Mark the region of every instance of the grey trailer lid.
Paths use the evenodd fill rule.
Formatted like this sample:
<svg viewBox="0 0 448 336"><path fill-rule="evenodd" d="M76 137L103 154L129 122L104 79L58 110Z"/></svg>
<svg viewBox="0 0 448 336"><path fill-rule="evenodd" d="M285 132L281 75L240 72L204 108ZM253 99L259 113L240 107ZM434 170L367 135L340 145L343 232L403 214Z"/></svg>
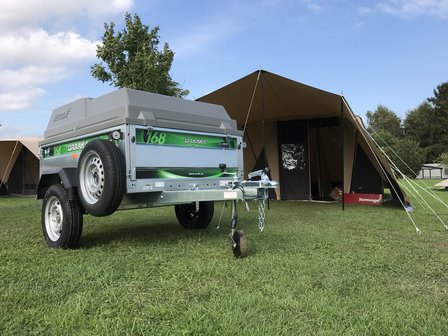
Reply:
<svg viewBox="0 0 448 336"><path fill-rule="evenodd" d="M80 136L123 124L128 124L159 127L193 131L228 134L229 135L243 135L237 128L235 121L231 119L223 107L219 105L188 100L125 88L122 88L96 98L82 98L54 109L44 134L44 140L40 142L41 145Z"/></svg>

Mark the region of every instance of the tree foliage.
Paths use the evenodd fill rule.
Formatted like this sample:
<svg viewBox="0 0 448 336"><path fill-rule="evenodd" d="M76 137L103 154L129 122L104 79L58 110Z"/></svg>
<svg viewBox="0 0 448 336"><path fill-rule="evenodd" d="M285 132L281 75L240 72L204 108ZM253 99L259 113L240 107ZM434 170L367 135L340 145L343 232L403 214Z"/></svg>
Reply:
<svg viewBox="0 0 448 336"><path fill-rule="evenodd" d="M125 14L125 28L121 31L116 32L114 22L104 25L105 30L101 44L97 46L96 57L102 61L91 66L91 73L93 77L103 82L107 82L117 87L124 87L168 95L178 97L184 97L189 94L188 90L181 89L178 83L173 80L169 74L174 57L174 53L169 47L167 43L165 43L162 50L158 50L159 41L159 27L157 26L151 29L146 25L142 24L140 17L135 13L133 17L128 13Z"/></svg>
<svg viewBox="0 0 448 336"><path fill-rule="evenodd" d="M415 109L409 111L403 123L403 127L405 136L415 141L419 142L420 146L425 149L426 155L425 162L435 162L439 158L441 154L448 151L448 82L440 85L434 90L434 97L429 98Z"/></svg>
<svg viewBox="0 0 448 336"><path fill-rule="evenodd" d="M420 170L425 160L425 151L419 146L418 142L408 138L399 139L386 131L380 131L371 135L381 149L381 150L393 163L399 170L403 174L409 177L414 178Z"/></svg>
<svg viewBox="0 0 448 336"><path fill-rule="evenodd" d="M367 129L387 156L396 164L401 172L408 176L415 176L420 170L423 163L438 162L448 166L448 82L439 85L434 91L434 96L421 103L418 107L409 111L403 121L392 111L383 105L379 105L375 111L366 113L367 119Z"/></svg>
<svg viewBox="0 0 448 336"><path fill-rule="evenodd" d="M381 130L379 131L371 134L372 137L378 145L380 147L384 149L385 148L390 147L394 147L397 145L398 139L390 133L387 131Z"/></svg>
<svg viewBox="0 0 448 336"><path fill-rule="evenodd" d="M375 111L369 111L366 113L367 119L368 130L372 133L381 131L385 131L398 138L400 138L402 134L401 125L401 121L399 117L394 112L383 105L378 105Z"/></svg>
<svg viewBox="0 0 448 336"><path fill-rule="evenodd" d="M446 152L442 153L439 157L438 162L442 164L446 167L448 167L448 152Z"/></svg>
<svg viewBox="0 0 448 336"><path fill-rule="evenodd" d="M441 126L436 121L433 108L429 102L425 101L416 108L408 112L403 122L403 126L405 137L419 143L420 147L425 149L425 162L433 162L440 155L441 151L439 137L440 139Z"/></svg>
<svg viewBox="0 0 448 336"><path fill-rule="evenodd" d="M419 143L409 138L404 138L399 140L394 149L394 154L398 157L391 156L395 158L394 162L402 173L407 176L412 178L416 177L425 161L425 153L424 149L420 148Z"/></svg>
<svg viewBox="0 0 448 336"><path fill-rule="evenodd" d="M438 145L434 151L434 155L440 156L444 153L448 152L448 81L439 85L434 91L434 97L428 98L428 101L432 104L434 111L434 122L438 125L437 129L439 133L437 139L437 145Z"/></svg>
<svg viewBox="0 0 448 336"><path fill-rule="evenodd" d="M437 128L438 126L433 123L433 109L429 102L424 101L416 108L411 110L407 113L406 117L403 122L404 133L406 137L410 138L419 142L422 147L426 147L434 143L435 139L437 136Z"/></svg>
<svg viewBox="0 0 448 336"><path fill-rule="evenodd" d="M434 107L437 112L446 117L448 113L448 82L446 82L437 86L437 87L434 91L434 97L431 97L427 99Z"/></svg>

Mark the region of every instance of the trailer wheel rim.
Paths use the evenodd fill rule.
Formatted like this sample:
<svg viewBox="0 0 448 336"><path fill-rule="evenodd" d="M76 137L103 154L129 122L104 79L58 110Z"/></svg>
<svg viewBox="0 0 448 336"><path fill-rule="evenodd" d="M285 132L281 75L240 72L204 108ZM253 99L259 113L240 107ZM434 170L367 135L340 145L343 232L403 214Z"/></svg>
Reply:
<svg viewBox="0 0 448 336"><path fill-rule="evenodd" d="M93 204L97 203L101 196L104 189L105 174L104 173L104 166L102 161L100 157L94 152L89 152L84 158L81 164L80 179L80 185L81 191L86 202Z"/></svg>
<svg viewBox="0 0 448 336"><path fill-rule="evenodd" d="M50 239L55 242L60 238L63 226L63 221L64 219L61 202L56 196L51 196L46 204L45 211L45 226L47 234Z"/></svg>
<svg viewBox="0 0 448 336"><path fill-rule="evenodd" d="M199 216L199 212L197 211L196 210L196 206L193 204L187 204L189 205L185 205L180 208L180 211L185 220L189 223L195 223L195 222Z"/></svg>

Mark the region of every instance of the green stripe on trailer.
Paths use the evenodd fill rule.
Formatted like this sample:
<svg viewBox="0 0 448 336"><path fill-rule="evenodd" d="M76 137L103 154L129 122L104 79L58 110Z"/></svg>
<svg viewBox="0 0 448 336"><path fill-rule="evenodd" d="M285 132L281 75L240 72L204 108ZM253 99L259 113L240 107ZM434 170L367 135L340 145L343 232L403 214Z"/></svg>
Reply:
<svg viewBox="0 0 448 336"><path fill-rule="evenodd" d="M178 179L187 178L230 178L237 177L238 172L238 168L226 168L223 173L219 168L156 168L136 167L136 175L137 179L152 178L180 178Z"/></svg>
<svg viewBox="0 0 448 336"><path fill-rule="evenodd" d="M108 134L104 134L98 136L85 138L52 146L47 147L42 149L42 154L44 158L61 156L74 153L80 153L87 144L91 141L98 139L109 140L110 138Z"/></svg>
<svg viewBox="0 0 448 336"><path fill-rule="evenodd" d="M216 148L237 149L237 139L233 137L223 136L213 136L196 134L177 132L162 131L143 129L136 129L136 143L142 145L165 145L185 147L210 148Z"/></svg>

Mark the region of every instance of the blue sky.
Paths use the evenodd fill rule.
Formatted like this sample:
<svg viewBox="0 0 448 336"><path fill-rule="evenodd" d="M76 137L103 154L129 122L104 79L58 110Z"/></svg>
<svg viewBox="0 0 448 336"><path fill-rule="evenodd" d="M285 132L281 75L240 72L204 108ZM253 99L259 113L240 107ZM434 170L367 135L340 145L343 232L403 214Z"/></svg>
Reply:
<svg viewBox="0 0 448 336"><path fill-rule="evenodd" d="M344 94L355 113L364 116L365 112L382 104L393 110L401 117L432 95L434 87L448 80L448 0L382 0L378 1L320 0L231 0L227 1L135 0L2 0L0 4L0 110L0 138L39 136L43 134L53 108L80 97L95 97L111 91L113 87L93 79L90 74L90 66L96 62L95 49L102 36L104 22L114 22L121 30L125 12L137 13L146 25L160 27L161 42L167 42L176 54L171 72L172 78L190 90L189 100L198 98L260 68L327 91Z"/></svg>

